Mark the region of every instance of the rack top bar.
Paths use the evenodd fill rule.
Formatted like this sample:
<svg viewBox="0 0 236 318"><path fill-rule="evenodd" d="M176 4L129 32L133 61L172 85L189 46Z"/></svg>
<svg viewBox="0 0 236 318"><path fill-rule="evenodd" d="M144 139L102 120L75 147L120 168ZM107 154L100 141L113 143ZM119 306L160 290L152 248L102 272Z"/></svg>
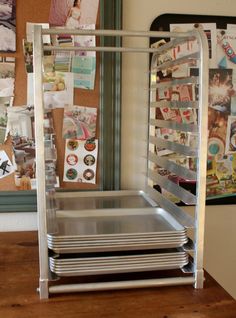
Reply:
<svg viewBox="0 0 236 318"><path fill-rule="evenodd" d="M163 38L176 38L180 37L183 38L188 38L194 36L198 33L196 29L186 32L173 32L151 31L138 31L116 30L91 30L71 29L49 28L51 29L42 29L42 34L45 35L62 34L81 35L85 35L106 36L115 36L126 37L124 36L131 37L146 37L150 38L154 37ZM37 26L40 27L42 26Z"/></svg>

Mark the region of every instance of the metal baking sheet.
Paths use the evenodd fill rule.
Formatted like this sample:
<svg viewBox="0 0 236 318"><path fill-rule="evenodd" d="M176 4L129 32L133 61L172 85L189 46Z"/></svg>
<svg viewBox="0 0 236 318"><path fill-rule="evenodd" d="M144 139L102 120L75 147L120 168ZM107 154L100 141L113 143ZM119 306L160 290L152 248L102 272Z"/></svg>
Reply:
<svg viewBox="0 0 236 318"><path fill-rule="evenodd" d="M102 235L98 237L90 236L92 237L82 237L82 238L78 236L72 237L64 237L60 238L49 235L47 237L48 242L55 243L72 242L70 243L77 242L81 242L85 241L89 242L100 241L117 240L121 241L133 239L131 240L142 240L147 239L154 240L161 239L159 240L172 239L182 239L186 238L187 234L187 230L183 232L175 232L167 234L163 233L157 233L153 235L127 235L129 236L121 235L116 235L102 236Z"/></svg>
<svg viewBox="0 0 236 318"><path fill-rule="evenodd" d="M175 261L157 262L152 262L144 261L139 263L137 262L133 262L128 264L126 263L124 264L120 263L109 265L110 264L104 265L89 266L83 265L85 266L66 266L68 265L60 266L56 266L50 265L50 270L54 271L56 270L61 272L76 271L83 271L87 270L92 271L97 271L109 269L110 270L114 268L122 268L139 267L141 268L147 266L156 266L156 267L172 265L184 266L189 262L186 260L177 260Z"/></svg>
<svg viewBox="0 0 236 318"><path fill-rule="evenodd" d="M143 243L130 245L129 244L121 245L123 244L117 245L108 245L86 246L75 246L75 247L68 245L68 247L56 247L54 246L48 247L56 253L74 253L95 252L116 251L142 250L140 249L146 250L144 249L167 248L173 248L182 247L184 244L180 242L168 242L166 243L159 243L161 244L153 243L146 243L148 244Z"/></svg>
<svg viewBox="0 0 236 318"><path fill-rule="evenodd" d="M50 270L59 276L63 277L64 276L73 276L92 275L116 273L134 272L149 271L164 270L171 269L175 269L184 267L188 262L186 261L187 262L175 263L171 263L155 264L140 265L134 266L136 265L130 266L116 266L108 268L99 268L79 270L70 270L64 269L66 270L53 269L53 268Z"/></svg>
<svg viewBox="0 0 236 318"><path fill-rule="evenodd" d="M179 262L188 260L188 256L186 253L185 255L165 256L159 256L157 255L153 256L135 257L131 258L129 257L116 259L108 258L100 260L98 257L97 260L92 260L86 259L86 262L85 260L81 260L81 258L78 258L71 260L56 259L50 258L49 263L50 261L50 266L57 268L61 267L62 268L67 267L88 266L107 266L121 264L132 264L136 263L139 264L143 263L162 262Z"/></svg>
<svg viewBox="0 0 236 318"><path fill-rule="evenodd" d="M112 240L104 241L99 241L88 242L84 241L74 242L70 242L56 243L48 242L48 246L53 247L61 247L86 246L105 246L110 245L108 246L125 245L129 244L128 245L144 244L152 243L150 244L155 244L160 245L158 244L175 243L180 243L184 244L188 242L188 238L185 238L181 239L175 239L157 240L159 239L153 240L146 239L140 240L125 240L121 241L117 240L117 241Z"/></svg>
<svg viewBox="0 0 236 318"><path fill-rule="evenodd" d="M156 237L148 238L137 238L137 239L132 237L128 239L115 239L99 240L101 239L93 240L80 240L82 239L74 240L66 240L57 241L49 239L48 240L48 244L57 246L58 245L69 245L67 244L73 245L82 244L80 245L87 244L85 245L102 244L119 244L123 243L124 244L148 242L154 242L161 243L159 242L179 241L183 241L186 243L188 240L186 236L177 237L173 236L175 237L169 236L171 237L160 237L154 238Z"/></svg>
<svg viewBox="0 0 236 318"><path fill-rule="evenodd" d="M166 235L169 234L185 233L186 229L181 225L166 211L160 208L155 208L134 209L91 210L83 211L57 211L56 218L57 226L58 230L57 233L48 234L48 238L62 238L60 239L75 238L106 238L111 237L115 235L117 237L133 235L139 235L143 236L148 235L153 235L162 233Z"/></svg>
<svg viewBox="0 0 236 318"><path fill-rule="evenodd" d="M154 205L156 206L156 203L147 197L143 191L134 191L122 190L120 191L106 191L80 192L61 192L56 193L56 205L59 210L72 210L95 209L102 209L125 208L141 208L150 207Z"/></svg>

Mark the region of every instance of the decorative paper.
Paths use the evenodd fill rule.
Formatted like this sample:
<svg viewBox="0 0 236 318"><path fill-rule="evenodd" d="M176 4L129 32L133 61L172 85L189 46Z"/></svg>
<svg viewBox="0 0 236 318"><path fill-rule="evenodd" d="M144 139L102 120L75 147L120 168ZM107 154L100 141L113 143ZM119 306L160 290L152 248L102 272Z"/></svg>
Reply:
<svg viewBox="0 0 236 318"><path fill-rule="evenodd" d="M15 52L16 50L16 5L15 0L0 0L0 40L1 38L0 45L0 51L1 51L8 52L6 51Z"/></svg>
<svg viewBox="0 0 236 318"><path fill-rule="evenodd" d="M65 156L64 167L64 172L63 181L68 182L78 182L89 183L96 184L97 155L98 151L98 140L92 138L88 140L84 141L76 139L67 139L66 142Z"/></svg>
<svg viewBox="0 0 236 318"><path fill-rule="evenodd" d="M11 162L5 151L1 150L0 151L0 179L6 177L11 174L15 171L14 167Z"/></svg>
<svg viewBox="0 0 236 318"><path fill-rule="evenodd" d="M63 138L67 139L70 138L74 138L82 140L85 140L90 138L95 137L96 127L97 114L97 110L96 108L81 106L67 106L64 110L63 130L62 135L63 133Z"/></svg>

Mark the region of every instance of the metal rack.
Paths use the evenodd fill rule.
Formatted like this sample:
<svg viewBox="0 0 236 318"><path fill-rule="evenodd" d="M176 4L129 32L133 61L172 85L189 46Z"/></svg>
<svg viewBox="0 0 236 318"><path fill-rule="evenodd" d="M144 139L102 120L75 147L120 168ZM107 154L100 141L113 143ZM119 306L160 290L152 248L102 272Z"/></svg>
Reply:
<svg viewBox="0 0 236 318"><path fill-rule="evenodd" d="M52 29L44 30L39 26L35 26L34 33L35 129L37 150L36 158L39 250L40 268L39 290L41 298L48 298L49 294L82 291L162 286L184 284L195 284L196 288L203 288L203 255L207 145L207 120L208 86L208 46L206 37L202 29L184 33L119 31L111 30L66 30L67 34L123 37L170 38L170 42L157 48L103 47L71 47L43 46L42 35L65 33L65 29ZM42 74L43 51L68 50L90 50L100 52L130 52L152 54L150 88L150 110L147 164L146 189L110 191L66 192L55 192L53 179L55 162L53 143L49 135L45 136L43 122L44 116ZM191 102L166 102L156 100L156 90L164 86L182 85L187 84L198 86L198 100ZM155 117L156 110L167 105L171 108L186 109L193 108L197 110L197 123L193 125L160 120ZM170 79L163 83L155 80L158 72L193 60L197 61L199 73L197 78L190 77L185 79ZM197 146L190 147L158 138L155 133L158 126L196 134L198 139ZM162 53L195 38L198 43L198 51L193 54L158 65L157 60ZM156 147L168 148L174 153L197 158L197 171L191 171L157 154ZM157 172L155 166L161 167L177 175L197 180L197 195L191 194ZM155 271L157 277L150 279L124 280L100 282L95 280L97 276L103 274L115 274L141 272ZM195 205L195 217L191 217L181 208L155 189L156 184L169 191L186 203ZM95 276L94 283L60 283L60 277L88 276ZM166 277L158 277L158 270L168 270ZM193 243L188 237L189 228L194 231ZM178 269L177 275L167 274ZM188 254L192 253L193 265Z"/></svg>

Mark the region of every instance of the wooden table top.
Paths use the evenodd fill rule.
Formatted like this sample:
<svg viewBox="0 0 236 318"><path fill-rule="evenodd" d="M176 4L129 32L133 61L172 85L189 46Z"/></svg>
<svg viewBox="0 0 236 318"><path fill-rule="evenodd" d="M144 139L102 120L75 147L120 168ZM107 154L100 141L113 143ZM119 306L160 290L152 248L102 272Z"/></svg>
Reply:
<svg viewBox="0 0 236 318"><path fill-rule="evenodd" d="M191 286L180 286L113 291L78 293L53 295L47 300L40 300L36 290L38 286L38 257L37 232L11 232L9 233L0 233L0 318L35 318L39 317L62 318L126 318L131 317L139 318L143 317L154 318L193 318L197 317L202 318L236 318L236 302L211 276L206 273L206 279L204 289L200 290L196 290Z"/></svg>

